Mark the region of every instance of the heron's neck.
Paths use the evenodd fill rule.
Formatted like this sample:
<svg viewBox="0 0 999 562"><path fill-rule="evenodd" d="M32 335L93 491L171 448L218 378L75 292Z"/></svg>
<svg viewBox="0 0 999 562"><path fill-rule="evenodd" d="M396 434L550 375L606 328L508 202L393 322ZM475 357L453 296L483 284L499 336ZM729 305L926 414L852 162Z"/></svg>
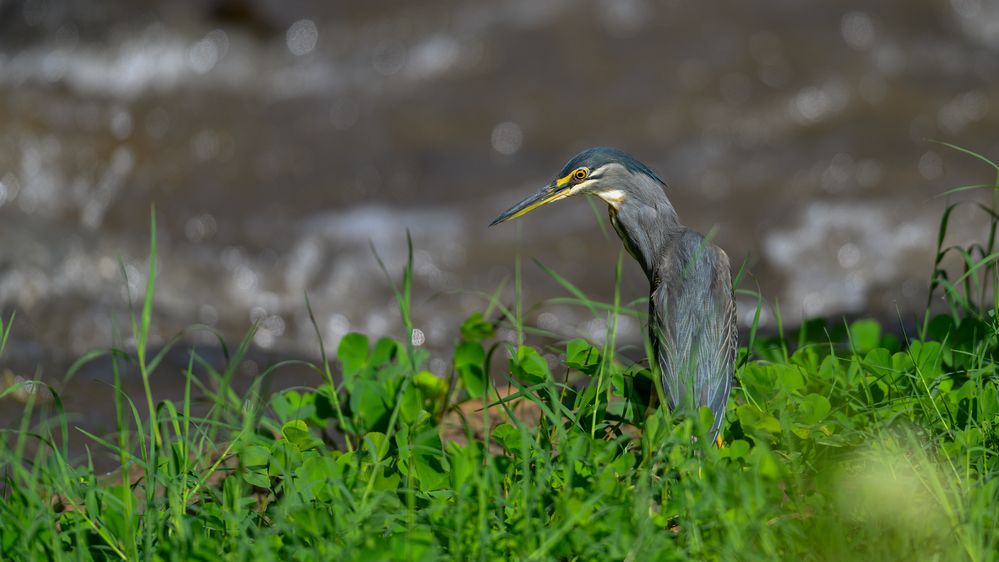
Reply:
<svg viewBox="0 0 999 562"><path fill-rule="evenodd" d="M684 228L679 222L677 213L660 185L652 180L646 180L647 184L610 209L611 221L628 251L639 263L645 272L651 284L655 285L655 269L671 248L678 235Z"/></svg>

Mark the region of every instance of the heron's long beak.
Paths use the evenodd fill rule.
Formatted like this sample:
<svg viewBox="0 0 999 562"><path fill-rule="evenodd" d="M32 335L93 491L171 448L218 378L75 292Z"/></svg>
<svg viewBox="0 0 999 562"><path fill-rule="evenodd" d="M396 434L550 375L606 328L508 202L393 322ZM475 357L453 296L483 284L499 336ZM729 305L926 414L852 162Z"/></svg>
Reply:
<svg viewBox="0 0 999 562"><path fill-rule="evenodd" d="M568 197L572 192L571 186L566 182L559 181L552 183L510 208L495 219L489 226L493 226L508 221L526 214L535 209L552 202Z"/></svg>

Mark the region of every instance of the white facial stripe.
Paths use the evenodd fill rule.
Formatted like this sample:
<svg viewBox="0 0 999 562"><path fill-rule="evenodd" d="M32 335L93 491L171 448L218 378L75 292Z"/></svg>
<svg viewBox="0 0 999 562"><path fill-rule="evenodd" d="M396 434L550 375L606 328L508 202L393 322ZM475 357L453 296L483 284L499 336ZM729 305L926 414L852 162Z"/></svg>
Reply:
<svg viewBox="0 0 999 562"><path fill-rule="evenodd" d="M592 184L592 180L587 180L577 184L573 186L566 192L567 194L566 196L578 194L579 193L590 185Z"/></svg>
<svg viewBox="0 0 999 562"><path fill-rule="evenodd" d="M599 197L612 206L616 208L620 208L620 205L625 201L625 194L622 190L612 189L603 191L597 192L596 193Z"/></svg>

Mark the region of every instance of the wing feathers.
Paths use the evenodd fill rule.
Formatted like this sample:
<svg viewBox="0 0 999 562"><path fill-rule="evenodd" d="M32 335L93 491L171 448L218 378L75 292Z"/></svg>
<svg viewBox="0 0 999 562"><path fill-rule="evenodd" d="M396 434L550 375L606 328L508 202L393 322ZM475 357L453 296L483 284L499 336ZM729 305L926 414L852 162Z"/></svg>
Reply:
<svg viewBox="0 0 999 562"><path fill-rule="evenodd" d="M650 329L662 374L663 387L671 409L690 412L701 406L708 406L715 415L710 437L715 438L720 429L732 384L732 375L737 348L736 314L728 258L722 250L711 245L699 235L690 231L682 237L660 264L658 282L651 299Z"/></svg>

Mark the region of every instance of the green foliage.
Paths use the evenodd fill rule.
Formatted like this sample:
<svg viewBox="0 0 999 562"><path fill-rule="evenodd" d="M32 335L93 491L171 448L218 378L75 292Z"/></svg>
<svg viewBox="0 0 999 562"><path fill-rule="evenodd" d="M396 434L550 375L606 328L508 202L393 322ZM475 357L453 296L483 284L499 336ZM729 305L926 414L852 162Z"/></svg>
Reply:
<svg viewBox="0 0 999 562"><path fill-rule="evenodd" d="M516 356L510 359L509 364L511 373L522 381L528 384L540 384L551 380L551 374L547 362L538 352L535 348L528 346L521 346L517 351Z"/></svg>
<svg viewBox="0 0 999 562"><path fill-rule="evenodd" d="M121 475L102 480L86 467L67 464L56 447L38 454L30 471L6 447L2 452L11 471L1 508L0 545L4 559L47 559L54 551L84 553L84 558L127 558L129 552L160 559L226 558L469 559L775 559L840 560L925 558L989 560L999 546L994 513L999 390L992 355L999 345L994 336L977 342L988 351L966 366L957 350L972 341L914 341L894 354L872 339L861 347L852 328L846 340L798 348L785 362L751 360L738 371L743 386L732 398L722 449L692 438L711 418L671 419L661 410L631 418L636 431L621 431L622 419L611 412L645 411L639 395L613 392L609 402L590 400L597 368L626 387L645 374L631 365L601 362L598 348L578 339L564 345L566 366L586 377L582 386L556 383L538 350L525 344L511 353L511 374L529 384L519 398L539 404L535 415L499 422L484 440L447 441L438 426L440 398L449 392L442 378L409 368L400 343L384 345L378 359L361 337L340 345L341 373L350 368L355 378L338 389L340 403L347 405L347 425L339 427L328 388L286 390L272 396L262 417L245 419L231 407L221 419L229 431L220 443L205 442L199 420L178 418L192 429L165 433L155 467L144 458L128 454L157 487L147 501L145 480ZM484 365L483 341L456 344L455 369ZM574 420L589 420L593 408L600 409L595 435ZM331 429L357 446L351 450L325 437ZM465 385L464 396L491 394L487 387ZM21 527L6 522L30 522L30 539ZM141 537L152 534L148 549Z"/></svg>
<svg viewBox="0 0 999 562"><path fill-rule="evenodd" d="M469 316L463 323L460 329L460 332L463 339L472 342L477 342L492 337L494 330L494 326L486 321L481 312L476 312Z"/></svg>
<svg viewBox="0 0 999 562"><path fill-rule="evenodd" d="M348 391L352 391L354 381L358 374L364 369L368 362L369 352L369 343L367 335L356 333L349 333L342 338L337 351L337 358L339 359L342 369L343 384Z"/></svg>
<svg viewBox="0 0 999 562"><path fill-rule="evenodd" d="M454 352L454 367L457 371L463 386L471 398L480 398L485 392L487 387L486 364L486 355L483 347L479 342L466 342L459 343Z"/></svg>
<svg viewBox="0 0 999 562"><path fill-rule="evenodd" d="M596 347L581 339L572 339L567 345L565 362L568 367L578 370L586 374L591 375L595 374L601 363L599 350Z"/></svg>
<svg viewBox="0 0 999 562"><path fill-rule="evenodd" d="M939 259L934 284L950 298L945 315L928 314L918 338L899 340L874 321L804 323L794 338L751 339L743 350L723 431L723 448L699 439L711 415L676 416L648 405L654 370L624 360L611 343L599 347L580 339L539 347L494 341L496 326L475 313L463 325L453 351L453 376L444 379L424 369L427 353L412 346L408 333L398 340L349 333L337 345L335 360L313 366L325 380L316 388L287 389L263 398L258 384L239 397L228 384L252 337L247 337L220 372L192 352L182 401L154 403L148 385L161 357L146 355L156 266L152 259L146 296L135 320L135 353L111 350L117 430L112 437L92 435L91 452L119 459L117 472L98 476L89 460L67 458L66 419L57 396L44 404L29 397L19 429L0 433L0 559L7 560L499 560L999 560L999 368L999 321L994 311L961 290L968 278L948 282ZM146 415L122 391L121 373L135 367L144 383ZM632 308L595 302L558 277L580 305L596 314L641 314ZM409 331L411 266L395 291ZM202 388L211 406L208 415L193 415L191 388ZM0 352L7 341L12 321L0 324ZM978 275L993 266L971 263L967 270ZM495 390L496 380L513 384L509 394ZM446 428L457 420L463 427L458 438ZM456 413L481 417L479 426Z"/></svg>

